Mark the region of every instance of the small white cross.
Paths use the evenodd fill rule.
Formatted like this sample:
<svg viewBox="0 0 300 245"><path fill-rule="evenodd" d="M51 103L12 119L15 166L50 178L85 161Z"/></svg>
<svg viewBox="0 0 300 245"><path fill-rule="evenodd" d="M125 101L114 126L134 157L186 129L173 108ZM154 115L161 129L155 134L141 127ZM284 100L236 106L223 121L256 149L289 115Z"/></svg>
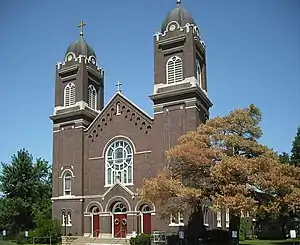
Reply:
<svg viewBox="0 0 300 245"><path fill-rule="evenodd" d="M117 87L117 92L121 92L121 85L123 84L118 81L116 85Z"/></svg>

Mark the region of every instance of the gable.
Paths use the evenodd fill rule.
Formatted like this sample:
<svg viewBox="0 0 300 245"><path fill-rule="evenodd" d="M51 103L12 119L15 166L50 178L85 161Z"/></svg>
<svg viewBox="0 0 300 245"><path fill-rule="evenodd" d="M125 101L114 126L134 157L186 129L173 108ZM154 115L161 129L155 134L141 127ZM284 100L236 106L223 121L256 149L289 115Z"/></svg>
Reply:
<svg viewBox="0 0 300 245"><path fill-rule="evenodd" d="M124 119L132 124L132 126L137 128L141 131L146 134L150 133L154 121L152 117L151 117L141 109L119 92L117 92L95 119L85 131L89 135L88 137L92 139L97 138L98 136L108 125L115 117L123 117ZM120 113L117 115L117 111ZM116 108L119 107L119 110Z"/></svg>
<svg viewBox="0 0 300 245"><path fill-rule="evenodd" d="M118 181L112 186L103 194L102 199L104 200L107 195L111 197L122 194L124 195L125 193L131 197L132 196L134 196L134 194L130 189L123 185L119 182Z"/></svg>

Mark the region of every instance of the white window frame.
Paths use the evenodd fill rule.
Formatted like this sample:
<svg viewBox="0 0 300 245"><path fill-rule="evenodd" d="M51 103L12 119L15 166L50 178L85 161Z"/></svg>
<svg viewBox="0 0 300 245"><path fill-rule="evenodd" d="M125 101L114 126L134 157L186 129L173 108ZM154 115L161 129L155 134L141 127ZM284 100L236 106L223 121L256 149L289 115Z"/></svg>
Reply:
<svg viewBox="0 0 300 245"><path fill-rule="evenodd" d="M112 186L118 181L124 185L125 186L130 186L134 185L134 154L133 147L129 141L125 139L121 138L115 140L109 144L106 151L105 158L105 187L109 187ZM117 163L117 166L116 164L117 160L121 160L119 159L114 159L115 150L122 148L124 152L125 150L126 152L127 158L122 160L122 163ZM120 167L125 164L126 162L127 166L120 170L116 169L118 165ZM121 173L121 176L118 175ZM108 172L111 171L110 173ZM110 179L110 184L109 182Z"/></svg>
<svg viewBox="0 0 300 245"><path fill-rule="evenodd" d="M97 108L97 92L96 88L92 85L89 85L88 88L88 105L91 109L96 110Z"/></svg>
<svg viewBox="0 0 300 245"><path fill-rule="evenodd" d="M202 81L202 71L200 63L197 59L196 61L196 65L197 81L198 83L200 88L203 89L204 89Z"/></svg>
<svg viewBox="0 0 300 245"><path fill-rule="evenodd" d="M209 225L209 211L208 207L204 207L203 210L203 220L204 226L208 227Z"/></svg>
<svg viewBox="0 0 300 245"><path fill-rule="evenodd" d="M69 83L65 86L64 91L64 107L66 107L73 106L76 102L76 88L75 84L71 82L72 83Z"/></svg>
<svg viewBox="0 0 300 245"><path fill-rule="evenodd" d="M249 218L250 216L250 212L249 211L243 212L245 211L241 211L241 218Z"/></svg>
<svg viewBox="0 0 300 245"><path fill-rule="evenodd" d="M121 115L121 109L120 106L121 108L120 102L117 102L116 105L116 115Z"/></svg>
<svg viewBox="0 0 300 245"><path fill-rule="evenodd" d="M226 209L225 220L225 227L228 228L229 228L230 222L230 216L229 209Z"/></svg>
<svg viewBox="0 0 300 245"><path fill-rule="evenodd" d="M63 211L61 215L62 215L62 226L68 226L68 227L72 226L71 217L72 213L71 215L71 211ZM66 220L66 225L65 222L65 218Z"/></svg>
<svg viewBox="0 0 300 245"><path fill-rule="evenodd" d="M72 173L70 171L66 171L63 176L63 196L71 196L72 194ZM70 181L70 187L68 190L66 187L66 179Z"/></svg>
<svg viewBox="0 0 300 245"><path fill-rule="evenodd" d="M222 226L222 215L221 211L217 211L217 228L221 228Z"/></svg>
<svg viewBox="0 0 300 245"><path fill-rule="evenodd" d="M166 80L167 84L171 84L181 82L183 81L183 64L182 59L178 56L172 56L171 59L170 57L166 63Z"/></svg>
<svg viewBox="0 0 300 245"><path fill-rule="evenodd" d="M170 217L169 226L184 226L184 223L183 219L184 221L183 214L181 212L177 212L179 213L174 217L171 213Z"/></svg>

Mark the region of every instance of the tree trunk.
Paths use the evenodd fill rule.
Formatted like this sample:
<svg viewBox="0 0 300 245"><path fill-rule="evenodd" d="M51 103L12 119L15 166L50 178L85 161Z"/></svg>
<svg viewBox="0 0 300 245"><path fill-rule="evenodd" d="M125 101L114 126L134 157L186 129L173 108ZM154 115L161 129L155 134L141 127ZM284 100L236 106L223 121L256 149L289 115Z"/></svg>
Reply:
<svg viewBox="0 0 300 245"><path fill-rule="evenodd" d="M230 215L230 223L229 228L230 232L231 244L236 245L240 244L239 243L239 237L240 221L240 216L232 215Z"/></svg>

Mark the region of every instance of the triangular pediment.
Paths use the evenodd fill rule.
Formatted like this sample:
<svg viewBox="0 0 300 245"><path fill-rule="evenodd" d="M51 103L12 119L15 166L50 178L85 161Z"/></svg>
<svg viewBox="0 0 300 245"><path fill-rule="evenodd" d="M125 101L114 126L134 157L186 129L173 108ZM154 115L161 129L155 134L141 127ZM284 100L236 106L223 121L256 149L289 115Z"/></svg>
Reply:
<svg viewBox="0 0 300 245"><path fill-rule="evenodd" d="M102 131L108 125L110 121L114 120L115 117L123 117L123 119L128 121L134 125L132 126L138 127L142 131L143 131L147 134L151 130L154 119L150 116L121 93L117 92L112 98L98 115L95 119L85 131L89 134L89 137L93 137L92 134L95 131Z"/></svg>
<svg viewBox="0 0 300 245"><path fill-rule="evenodd" d="M125 193L131 196L134 196L134 193L128 188L118 181L113 185L102 195L102 199L104 200L106 196L110 194L110 193L114 193L115 196L115 192L116 193L120 194L120 192L127 192Z"/></svg>

